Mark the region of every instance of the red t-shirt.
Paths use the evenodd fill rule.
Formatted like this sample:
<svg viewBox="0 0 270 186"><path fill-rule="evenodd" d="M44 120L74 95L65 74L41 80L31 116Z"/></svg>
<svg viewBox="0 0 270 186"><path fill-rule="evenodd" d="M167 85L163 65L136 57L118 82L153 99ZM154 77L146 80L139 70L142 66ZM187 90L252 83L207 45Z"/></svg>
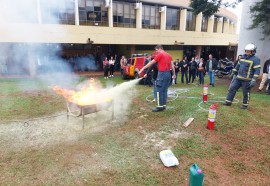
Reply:
<svg viewBox="0 0 270 186"><path fill-rule="evenodd" d="M157 60L158 65L158 70L161 71L170 71L171 67L172 56L166 52L164 51L160 52L154 59L156 62Z"/></svg>

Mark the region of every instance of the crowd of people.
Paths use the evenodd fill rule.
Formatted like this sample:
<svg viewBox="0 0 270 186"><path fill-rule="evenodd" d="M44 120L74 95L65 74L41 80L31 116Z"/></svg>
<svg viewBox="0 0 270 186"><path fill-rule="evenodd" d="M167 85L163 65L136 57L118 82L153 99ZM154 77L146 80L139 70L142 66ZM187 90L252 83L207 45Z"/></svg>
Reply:
<svg viewBox="0 0 270 186"><path fill-rule="evenodd" d="M192 57L190 62L185 55L182 60L176 59L173 63L171 55L164 51L161 45L157 45L155 49L157 54L150 62L149 58L139 73L145 72L144 78L147 79L151 74L154 87L154 100L158 105L151 111L156 112L164 111L166 109L166 105L168 88L173 83L177 84L178 74L181 73L181 83L194 84L194 80L198 77L198 85L203 85L205 75L208 74L209 78L209 84L213 87L215 87L215 72L219 65L217 60L216 60L211 53L206 61L198 56ZM261 69L260 60L255 54L256 52L256 46L253 44L248 44L245 48L245 54L239 55L234 65L231 82L229 87L227 96L224 105L231 106L235 95L239 88L242 88L243 96L243 101L241 109L247 109L250 98L250 91L255 85ZM260 92L268 79L268 85L266 89L268 95L270 95L270 60L267 60L264 64L262 81L258 90Z"/></svg>

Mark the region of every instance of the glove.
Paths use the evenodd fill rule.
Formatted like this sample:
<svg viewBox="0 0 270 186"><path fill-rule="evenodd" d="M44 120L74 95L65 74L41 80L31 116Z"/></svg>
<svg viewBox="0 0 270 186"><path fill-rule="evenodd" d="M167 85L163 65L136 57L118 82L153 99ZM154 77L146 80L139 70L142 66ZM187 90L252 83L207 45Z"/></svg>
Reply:
<svg viewBox="0 0 270 186"><path fill-rule="evenodd" d="M250 82L249 88L251 88L255 86L256 82L257 81L253 80Z"/></svg>
<svg viewBox="0 0 270 186"><path fill-rule="evenodd" d="M232 80L234 75L236 74L232 73L229 77L229 80Z"/></svg>

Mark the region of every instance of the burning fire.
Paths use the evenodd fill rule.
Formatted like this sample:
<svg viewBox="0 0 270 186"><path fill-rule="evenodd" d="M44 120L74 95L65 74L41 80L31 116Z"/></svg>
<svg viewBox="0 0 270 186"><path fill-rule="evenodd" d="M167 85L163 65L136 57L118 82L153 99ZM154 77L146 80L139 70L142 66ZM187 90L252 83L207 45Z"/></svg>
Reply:
<svg viewBox="0 0 270 186"><path fill-rule="evenodd" d="M58 86L48 87L50 88L55 92L60 95L61 95L67 100L70 102L74 103L81 106L90 105L96 104L104 102L110 102L113 100L108 96L108 92L104 91L106 90L101 91L97 89L96 83L94 79L90 79L79 91L71 90L62 88Z"/></svg>

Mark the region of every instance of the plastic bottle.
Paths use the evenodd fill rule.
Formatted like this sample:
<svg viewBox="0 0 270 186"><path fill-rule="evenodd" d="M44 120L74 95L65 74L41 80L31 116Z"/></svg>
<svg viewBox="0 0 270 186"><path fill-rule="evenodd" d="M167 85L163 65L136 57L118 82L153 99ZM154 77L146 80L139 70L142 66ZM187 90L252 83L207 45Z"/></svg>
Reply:
<svg viewBox="0 0 270 186"><path fill-rule="evenodd" d="M160 152L160 158L165 166L168 167L179 165L179 161L178 160L174 155L171 150L164 150Z"/></svg>
<svg viewBox="0 0 270 186"><path fill-rule="evenodd" d="M204 177L204 173L203 173L201 168L195 163L196 164L194 164L190 167L190 171L189 186L202 186L203 184Z"/></svg>

